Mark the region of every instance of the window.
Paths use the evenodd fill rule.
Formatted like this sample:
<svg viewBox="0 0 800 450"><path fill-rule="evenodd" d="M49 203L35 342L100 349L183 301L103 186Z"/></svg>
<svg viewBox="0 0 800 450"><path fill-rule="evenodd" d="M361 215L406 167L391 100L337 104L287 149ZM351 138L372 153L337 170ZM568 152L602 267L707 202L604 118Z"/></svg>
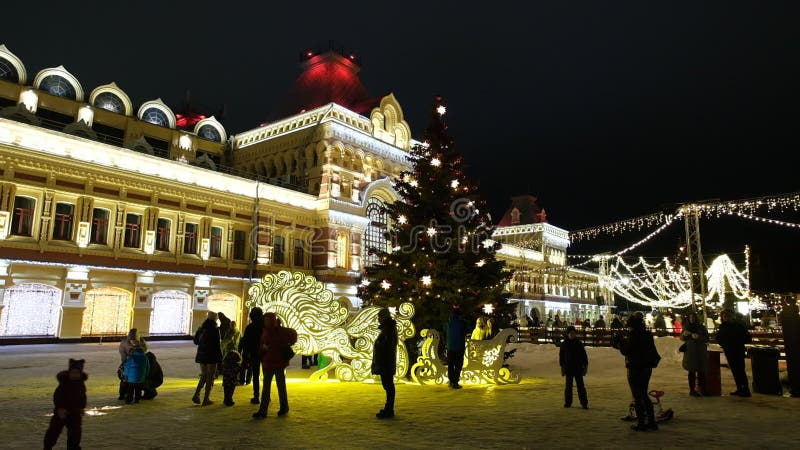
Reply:
<svg viewBox="0 0 800 450"><path fill-rule="evenodd" d="M185 228L184 239L183 254L197 254L197 240L198 224L194 223L186 223Z"/></svg>
<svg viewBox="0 0 800 450"><path fill-rule="evenodd" d="M157 108L147 108L142 114L141 119L146 122L160 126L165 127L169 127L169 120L166 113Z"/></svg>
<svg viewBox="0 0 800 450"><path fill-rule="evenodd" d="M33 198L25 197L15 197L11 234L23 236L32 236L33 220L35 208L35 201Z"/></svg>
<svg viewBox="0 0 800 450"><path fill-rule="evenodd" d="M141 216L137 214L130 214L126 214L126 219L124 241L124 246L130 248L140 248L141 222Z"/></svg>
<svg viewBox="0 0 800 450"><path fill-rule="evenodd" d="M159 218L157 224L157 230L156 249L160 251L169 251L171 223L170 219L165 219Z"/></svg>
<svg viewBox="0 0 800 450"><path fill-rule="evenodd" d="M207 124L200 127L198 131L198 136L202 138L210 141L219 142L221 141L221 136L218 130L212 125Z"/></svg>
<svg viewBox="0 0 800 450"><path fill-rule="evenodd" d="M96 107L110 111L119 114L125 114L125 105L120 97L111 92L102 92L96 96L93 105Z"/></svg>
<svg viewBox="0 0 800 450"><path fill-rule="evenodd" d="M210 253L210 256L215 257L221 257L223 230L221 227L212 227L211 230Z"/></svg>
<svg viewBox="0 0 800 450"><path fill-rule="evenodd" d="M109 216L110 214L108 210L97 208L93 209L93 211L91 234L90 239L90 243L107 245L107 240Z"/></svg>
<svg viewBox="0 0 800 450"><path fill-rule="evenodd" d="M293 264L296 266L303 267L305 266L304 255L304 242L300 239L294 239L294 243Z"/></svg>
<svg viewBox="0 0 800 450"><path fill-rule="evenodd" d="M347 237L343 232L337 235L336 247L337 263L337 267L344 268L348 268L347 260L348 252L348 241Z"/></svg>
<svg viewBox="0 0 800 450"><path fill-rule="evenodd" d="M284 237L280 236L275 236L273 248L274 262L276 264L285 264L285 258L284 256L285 252L284 241L285 243Z"/></svg>
<svg viewBox="0 0 800 450"><path fill-rule="evenodd" d="M71 240L72 236L72 227L74 211L74 205L66 203L57 203L52 237L55 240Z"/></svg>
<svg viewBox="0 0 800 450"><path fill-rule="evenodd" d="M376 252L388 251L385 234L387 230L387 214L384 210L384 204L376 198L370 198L367 203L366 212L366 216L369 221L364 234L363 259L365 266L370 266L378 262L380 257Z"/></svg>
<svg viewBox="0 0 800 450"><path fill-rule="evenodd" d="M48 75L43 78L39 85L39 89L55 96L76 100L77 98L76 90L68 80L61 76L57 75Z"/></svg>
<svg viewBox="0 0 800 450"><path fill-rule="evenodd" d="M245 260L246 256L245 252L247 236L245 231L237 230L234 233L233 258L237 260Z"/></svg>

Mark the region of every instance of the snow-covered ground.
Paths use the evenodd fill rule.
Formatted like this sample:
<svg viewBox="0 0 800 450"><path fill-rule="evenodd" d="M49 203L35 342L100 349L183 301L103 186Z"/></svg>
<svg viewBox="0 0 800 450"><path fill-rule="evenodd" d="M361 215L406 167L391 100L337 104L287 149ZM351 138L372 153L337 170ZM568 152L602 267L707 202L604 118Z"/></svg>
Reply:
<svg viewBox="0 0 800 450"><path fill-rule="evenodd" d="M590 369L586 379L590 409L563 408L563 383L557 363L558 349L553 346L520 344L510 366L524 377L520 385L467 385L463 390L451 390L446 386L397 385L396 418L383 421L373 416L383 405L383 392L379 383L307 382L309 371L300 369L298 355L288 370L289 415L278 418L276 401L270 407L268 419L261 421L252 420L251 386L237 387L234 407L223 407L220 379L211 395L216 404L201 408L190 401L199 371L194 361L195 347L190 341L150 342L150 348L158 357L166 377L157 399L127 406L117 399L117 343L0 346L0 448L29 449L40 448L52 407L52 394L56 384L55 373L66 368L69 357L86 359L89 414L84 419L82 447L86 449L283 448L755 448L797 448L800 399L755 394L749 399L728 396L701 398L689 397L685 371L680 368L679 342L671 338L656 339L663 359L649 386L667 391L662 403L675 410L675 418L656 432L634 432L619 418L626 414L630 396L626 383L623 360L614 348L589 348ZM722 368L723 393L734 389L730 372ZM66 429L60 438L58 448L66 448Z"/></svg>

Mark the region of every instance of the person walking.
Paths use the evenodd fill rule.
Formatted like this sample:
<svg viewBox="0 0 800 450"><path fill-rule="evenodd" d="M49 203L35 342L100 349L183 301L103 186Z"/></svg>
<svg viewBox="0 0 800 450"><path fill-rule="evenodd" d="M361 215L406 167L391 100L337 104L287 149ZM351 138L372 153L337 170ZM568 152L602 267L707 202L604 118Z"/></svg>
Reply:
<svg viewBox="0 0 800 450"><path fill-rule="evenodd" d="M451 389L461 389L460 380L461 371L464 364L464 355L466 342L467 328L467 323L462 314L459 305L453 305L447 326L447 345L448 375L449 385Z"/></svg>
<svg viewBox="0 0 800 450"><path fill-rule="evenodd" d="M729 395L745 397L750 397L751 393L749 387L749 382L745 370L745 356L746 352L745 345L753 341L747 329L740 323L735 318L733 311L727 310L723 310L721 314L721 323L717 330L716 337L717 342L722 348L736 384L736 390Z"/></svg>
<svg viewBox="0 0 800 450"><path fill-rule="evenodd" d="M379 333L374 344L371 373L380 376L382 386L385 392L386 398L384 408L375 414L377 418L390 418L394 416L395 393L394 378L397 369L396 358L398 341L397 336L396 321L391 318L390 310L383 308L378 311Z"/></svg>
<svg viewBox="0 0 800 450"><path fill-rule="evenodd" d="M637 417L637 424L632 426L633 430L637 431L658 430L655 418L653 405L648 395L649 383L653 370L658 364L660 357L655 346L652 334L646 328L643 315L639 312L635 312L627 321L629 332L627 337L617 337L612 344L625 356L628 383L634 400L634 404Z"/></svg>
<svg viewBox="0 0 800 450"><path fill-rule="evenodd" d="M210 398L210 394L213 387L217 366L222 360L220 333L217 323L217 315L214 311L209 311L206 319L194 335L194 343L198 346L195 361L196 363L200 364L201 374L192 401L196 404L201 404L200 397L201 390L205 385L205 391L202 406L210 405L214 403Z"/></svg>
<svg viewBox="0 0 800 450"><path fill-rule="evenodd" d="M576 327L572 326L568 326L566 338L561 344L559 352L559 362L561 369L562 376L565 376L565 398L564 407L567 408L571 407L573 398L573 378L577 386L579 400L583 409L588 409L588 399L583 378L586 375L588 367L588 358L583 343L577 339Z"/></svg>
<svg viewBox="0 0 800 450"><path fill-rule="evenodd" d="M680 337L685 343L685 349L682 364L683 368L688 371L688 380L691 396L699 397L706 394L705 389L705 374L707 363L707 351L708 333L706 327L700 322L696 313L692 312L688 314L686 327L682 331Z"/></svg>
<svg viewBox="0 0 800 450"><path fill-rule="evenodd" d="M265 419L270 400L270 395L272 380L275 377L279 398L279 406L278 416L285 416L289 411L288 398L286 389L285 368L289 365L289 361L294 354L291 348L297 341L297 333L294 329L281 326L275 313L269 312L264 314L264 327L261 338L262 368L264 375L264 385L262 391L259 410L253 414L254 418Z"/></svg>
<svg viewBox="0 0 800 450"><path fill-rule="evenodd" d="M246 327L243 335L239 342L238 349L242 357L245 368L249 373L245 375L246 383L252 376L253 390L253 396L250 401L251 404L259 404L260 400L260 380L261 366L260 341L264 323L263 310L259 307L255 307L250 310L249 316L250 322Z"/></svg>
<svg viewBox="0 0 800 450"><path fill-rule="evenodd" d="M85 359L78 360L70 358L68 364L68 370L61 371L57 374L58 386L55 390L53 396L54 408L50 423L44 438L44 449L48 450L54 447L64 427L67 426L67 449L80 449L82 431L82 417L85 413L87 402L85 382L89 376L83 371Z"/></svg>

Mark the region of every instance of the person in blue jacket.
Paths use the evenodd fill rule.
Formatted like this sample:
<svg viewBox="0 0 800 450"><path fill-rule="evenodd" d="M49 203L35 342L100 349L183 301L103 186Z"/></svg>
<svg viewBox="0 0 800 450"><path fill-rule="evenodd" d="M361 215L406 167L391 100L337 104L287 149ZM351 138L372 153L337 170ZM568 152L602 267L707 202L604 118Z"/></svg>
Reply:
<svg viewBox="0 0 800 450"><path fill-rule="evenodd" d="M124 364L124 372L128 386L128 390L126 395L125 402L129 404L133 402L138 403L140 401L149 370L149 361L143 349L137 341L131 341L132 349L130 354Z"/></svg>
<svg viewBox="0 0 800 450"><path fill-rule="evenodd" d="M454 304L447 325L447 344L448 376L449 384L451 389L461 389L462 387L459 383L464 361L464 355L466 342L467 326L467 322L463 317L459 305Z"/></svg>

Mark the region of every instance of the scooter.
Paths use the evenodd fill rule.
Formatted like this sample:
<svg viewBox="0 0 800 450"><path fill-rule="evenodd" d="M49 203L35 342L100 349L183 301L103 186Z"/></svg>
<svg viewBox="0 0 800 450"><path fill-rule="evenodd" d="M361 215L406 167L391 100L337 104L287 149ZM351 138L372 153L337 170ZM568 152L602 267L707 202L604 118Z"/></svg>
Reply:
<svg viewBox="0 0 800 450"><path fill-rule="evenodd" d="M654 399L652 400L656 422L659 423L670 420L674 417L674 411L670 408L665 410L661 402L661 398L665 395L664 391L652 390L647 393ZM634 402L631 402L629 406L629 410L627 415L621 418L621 420L628 421L636 421L637 419Z"/></svg>

